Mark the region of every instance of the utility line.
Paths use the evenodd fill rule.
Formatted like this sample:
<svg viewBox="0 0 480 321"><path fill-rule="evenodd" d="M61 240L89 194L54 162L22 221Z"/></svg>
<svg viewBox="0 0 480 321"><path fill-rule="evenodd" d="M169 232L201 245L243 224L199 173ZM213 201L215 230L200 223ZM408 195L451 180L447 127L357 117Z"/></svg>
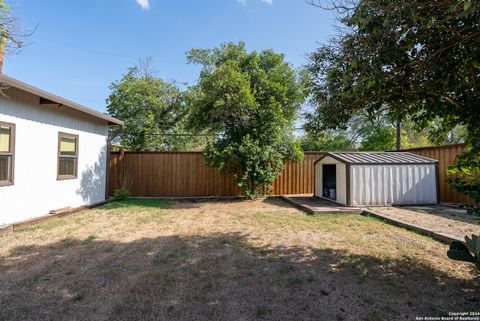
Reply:
<svg viewBox="0 0 480 321"><path fill-rule="evenodd" d="M87 48L79 46L61 42L49 40L44 40L45 42L58 46L67 47L72 49L85 51L100 55L111 56L131 59L140 60L143 58L136 56L123 54L105 51L95 49ZM185 62L176 61L162 60L154 60L156 64L157 63L168 64L172 64L187 65L187 63Z"/></svg>

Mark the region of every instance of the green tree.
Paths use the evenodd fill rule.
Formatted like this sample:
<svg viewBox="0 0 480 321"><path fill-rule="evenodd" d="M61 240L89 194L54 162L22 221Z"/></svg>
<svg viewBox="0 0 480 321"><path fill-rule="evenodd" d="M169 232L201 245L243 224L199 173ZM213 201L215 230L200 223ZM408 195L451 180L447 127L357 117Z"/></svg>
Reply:
<svg viewBox="0 0 480 321"><path fill-rule="evenodd" d="M292 137L293 123L304 100L304 93L294 69L284 60L284 56L271 50L247 52L245 43L226 43L215 49L193 49L187 53L188 62L203 65L198 85L190 89L190 109L189 124L198 132L217 133L216 138L208 144L204 153L208 164L221 170L233 172L239 185L244 189L246 195L253 197L268 190L283 168L283 160L300 160L303 156L300 147Z"/></svg>
<svg viewBox="0 0 480 321"><path fill-rule="evenodd" d="M364 118L359 121L350 129L355 132L358 137L359 143L359 150L364 151L387 151L396 150L396 123L384 116L380 116L373 120ZM428 135L424 130L418 130L408 117L402 122L401 137L401 146L404 148L409 148L422 147L431 145Z"/></svg>
<svg viewBox="0 0 480 321"><path fill-rule="evenodd" d="M362 139L359 150L364 151L382 151L395 150L396 146L396 130L394 127L382 124L383 125L372 125L362 128Z"/></svg>
<svg viewBox="0 0 480 321"><path fill-rule="evenodd" d="M420 128L429 127L436 119L441 125L431 132L432 138L450 132L460 125L466 130L465 140L469 147L467 153L458 159L457 170L478 173L480 161L480 92L478 85L480 73L480 2L476 0L400 1L368 0L353 1L333 0L331 9L337 9L344 28L331 44L322 46L310 56L309 70L313 102L317 110L309 115L310 125L320 130L327 128L344 128L352 117L360 112L374 118L379 114L385 114L392 120L409 118ZM478 181L469 183L471 188L478 189Z"/></svg>
<svg viewBox="0 0 480 321"><path fill-rule="evenodd" d="M128 73L110 86L111 93L107 100L107 110L110 115L125 121L125 125L120 135L120 142L127 150L138 151L158 151L189 150L203 148L206 143L205 139L184 135L184 118L187 112L184 95L174 83L166 82L156 77L149 67L149 60L129 69Z"/></svg>
<svg viewBox="0 0 480 321"><path fill-rule="evenodd" d="M302 150L307 151L351 151L356 149L355 144L348 136L347 133L339 131L326 131L320 134L314 133L307 133L301 137L299 140Z"/></svg>
<svg viewBox="0 0 480 321"><path fill-rule="evenodd" d="M360 116L350 119L347 130L325 130L319 133L314 130L308 130L306 134L299 139L303 150L308 151L316 150L319 151L352 151L356 150L367 151L387 151L396 149L396 124L384 117L378 117L374 120L369 119L364 116ZM402 132L402 146L405 148L421 147L431 145L426 131L418 130L410 120L406 119L403 123Z"/></svg>

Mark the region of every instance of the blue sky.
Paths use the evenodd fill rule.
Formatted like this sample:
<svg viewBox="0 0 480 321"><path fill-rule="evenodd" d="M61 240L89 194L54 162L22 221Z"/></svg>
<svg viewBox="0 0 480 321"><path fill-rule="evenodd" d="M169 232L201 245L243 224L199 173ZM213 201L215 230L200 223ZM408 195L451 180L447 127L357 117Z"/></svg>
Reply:
<svg viewBox="0 0 480 321"><path fill-rule="evenodd" d="M33 0L10 0L10 6L25 28L37 27L36 31L28 40L29 44L21 54L6 56L4 73L46 90L103 112L105 108L105 100L108 96L110 83L118 79L126 72L128 67L136 64L140 58L151 56L155 70L162 79L195 84L199 73L198 67L186 64L185 52L192 48L211 48L227 41L245 41L249 50L259 50L270 48L285 54L288 61L297 67L306 63L305 54L315 49L319 43L326 43L333 32L333 13L310 6L303 0L88 0L76 1L54 0L45 1Z"/></svg>

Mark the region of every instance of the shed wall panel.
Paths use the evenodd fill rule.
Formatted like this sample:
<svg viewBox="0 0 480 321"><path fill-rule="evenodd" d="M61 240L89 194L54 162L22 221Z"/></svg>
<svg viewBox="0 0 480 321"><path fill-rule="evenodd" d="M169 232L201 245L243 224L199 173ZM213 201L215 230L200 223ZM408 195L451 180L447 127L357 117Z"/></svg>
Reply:
<svg viewBox="0 0 480 321"><path fill-rule="evenodd" d="M384 205L395 204L399 205L418 204L433 204L437 203L437 185L435 169L435 165L427 164L414 164L412 165L354 165L350 166L350 185L351 205L355 206L368 205Z"/></svg>
<svg viewBox="0 0 480 321"><path fill-rule="evenodd" d="M439 187L440 193L439 197L441 202L464 203L470 203L474 200L466 196L455 191L450 184L446 183L448 166L454 162L458 156L467 150L466 144L454 144L456 145L434 146L412 149L404 150L409 152L439 160Z"/></svg>

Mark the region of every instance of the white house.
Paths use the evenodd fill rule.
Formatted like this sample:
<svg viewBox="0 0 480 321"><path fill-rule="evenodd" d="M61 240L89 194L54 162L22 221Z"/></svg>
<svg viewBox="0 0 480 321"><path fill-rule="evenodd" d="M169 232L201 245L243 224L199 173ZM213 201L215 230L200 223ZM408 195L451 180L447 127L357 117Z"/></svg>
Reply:
<svg viewBox="0 0 480 321"><path fill-rule="evenodd" d="M314 192L315 196L336 202L343 205L352 206L391 205L417 205L436 204L438 200L438 161L411 153L405 152L333 152L327 153L315 162L314 168L315 172Z"/></svg>
<svg viewBox="0 0 480 321"><path fill-rule="evenodd" d="M109 144L109 126L121 128L123 122L96 111L44 91L5 75L0 75L0 81L2 92L0 96L0 226L18 222L45 215L59 209L80 207L104 201L106 197L107 179L107 164Z"/></svg>

